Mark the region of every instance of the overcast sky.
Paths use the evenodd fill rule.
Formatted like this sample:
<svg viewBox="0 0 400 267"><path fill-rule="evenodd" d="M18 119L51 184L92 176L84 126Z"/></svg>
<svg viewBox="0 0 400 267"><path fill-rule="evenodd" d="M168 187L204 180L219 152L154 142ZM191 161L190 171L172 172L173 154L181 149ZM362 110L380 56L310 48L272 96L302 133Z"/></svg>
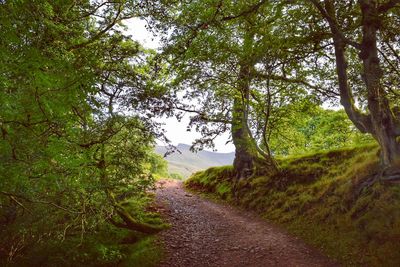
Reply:
<svg viewBox="0 0 400 267"><path fill-rule="evenodd" d="M190 132L187 131L187 127L189 120L189 115L186 115L179 123L175 118L163 119L162 118L162 122L165 123L165 127L167 137L171 140L174 145L177 145L178 143L191 144L196 138L200 137L200 134L195 132L194 129ZM125 23L128 27L127 33L132 36L133 39L141 43L143 47L148 48L157 49L159 46L159 39L145 29L146 21L135 18L129 20ZM225 153L234 151L234 147L231 143L227 144L226 143L229 139L229 134L227 133L218 137L215 141L215 147L219 153L220 152Z"/></svg>

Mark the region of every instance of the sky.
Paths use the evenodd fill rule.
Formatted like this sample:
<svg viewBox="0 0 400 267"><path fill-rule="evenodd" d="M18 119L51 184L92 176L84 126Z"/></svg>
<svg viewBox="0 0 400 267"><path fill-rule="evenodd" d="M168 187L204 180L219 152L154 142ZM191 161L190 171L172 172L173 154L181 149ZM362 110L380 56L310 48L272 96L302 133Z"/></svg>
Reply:
<svg viewBox="0 0 400 267"><path fill-rule="evenodd" d="M187 130L187 126L189 122L189 115L185 115L179 123L175 118L164 118L159 120L164 123L164 128L166 131L166 135L169 140L171 140L172 144L176 145L180 143L190 144L197 138L201 136L198 132L197 134L193 128L189 133ZM143 47L148 48L155 49L159 48L160 44L160 39L155 36L145 28L147 22L138 18L134 18L126 21L125 20L125 24L128 28L126 32L127 34L131 35L133 39L139 42ZM234 147L232 143L226 144L226 143L230 138L229 134L225 133L215 139L215 148L217 152L226 153L234 151ZM161 145L163 143L158 143Z"/></svg>

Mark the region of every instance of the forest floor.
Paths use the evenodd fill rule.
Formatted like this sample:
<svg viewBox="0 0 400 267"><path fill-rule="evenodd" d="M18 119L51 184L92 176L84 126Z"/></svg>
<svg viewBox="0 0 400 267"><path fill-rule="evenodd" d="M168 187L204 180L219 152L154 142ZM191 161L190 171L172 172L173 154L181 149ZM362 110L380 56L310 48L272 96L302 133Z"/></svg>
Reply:
<svg viewBox="0 0 400 267"><path fill-rule="evenodd" d="M182 182L169 180L160 182L156 192L159 208L173 226L161 234L161 239L165 247L166 254L164 260L160 263L160 267L179 266L191 267L202 266L286 266L338 266L340 265L296 238L291 236L281 229L266 222L252 213L206 199L188 192L183 187Z"/></svg>

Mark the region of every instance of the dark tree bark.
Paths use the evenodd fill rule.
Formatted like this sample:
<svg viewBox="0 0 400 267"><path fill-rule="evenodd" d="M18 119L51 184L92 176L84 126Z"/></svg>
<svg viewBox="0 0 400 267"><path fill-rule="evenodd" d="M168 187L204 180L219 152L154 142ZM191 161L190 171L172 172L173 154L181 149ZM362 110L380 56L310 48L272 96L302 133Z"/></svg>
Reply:
<svg viewBox="0 0 400 267"><path fill-rule="evenodd" d="M256 170L258 170L271 173L277 171L277 167L269 152L267 153L260 149L256 141L251 133L248 125L249 115L250 83L252 78L251 71L253 64L246 61L240 63L240 68L238 86L239 95L234 98L231 130L232 138L235 148L235 157L233 165L238 179L247 178L254 174Z"/></svg>
<svg viewBox="0 0 400 267"><path fill-rule="evenodd" d="M386 12L395 5L387 5L379 6L377 0L360 0L359 3L361 10L362 18L361 22L362 28L362 42L359 44L348 39L344 35L341 31L336 16L334 1L328 0L324 0L324 7L318 0L310 0L323 16L329 24L334 43L336 62L336 69L339 83L340 101L350 119L359 130L364 133L369 133L376 139L380 146L381 150L381 161L383 170L389 170L389 174L400 169L400 145L398 138L400 135L400 120L399 115L394 113L391 109L389 102L382 84L383 72L381 68L378 53L377 42L378 44L377 34L382 22L382 12ZM348 82L346 54L345 52L348 45L351 45L360 51L359 56L363 66L363 70L362 77L367 90L368 114L363 113L354 106L354 98ZM389 8L381 8L384 6Z"/></svg>
<svg viewBox="0 0 400 267"><path fill-rule="evenodd" d="M395 132L399 124L399 120L395 116L391 109L387 98L383 89L382 80L383 73L379 63L377 44L377 32L380 26L381 21L378 9L378 4L376 0L360 0L360 5L362 13L362 27L363 37L361 47L360 58L363 63L363 78L367 87L368 97L368 107L373 128L371 132L380 145L381 149L381 156L383 165L387 167L400 167L400 145L397 139L398 133Z"/></svg>
<svg viewBox="0 0 400 267"><path fill-rule="evenodd" d="M235 147L235 157L233 165L238 178L246 178L252 175L255 170L255 162L258 156L250 135L247 125L248 117L248 104L250 93L250 66L246 63L242 63L241 65L238 84L240 95L235 96L233 107L232 123L231 127L233 143Z"/></svg>

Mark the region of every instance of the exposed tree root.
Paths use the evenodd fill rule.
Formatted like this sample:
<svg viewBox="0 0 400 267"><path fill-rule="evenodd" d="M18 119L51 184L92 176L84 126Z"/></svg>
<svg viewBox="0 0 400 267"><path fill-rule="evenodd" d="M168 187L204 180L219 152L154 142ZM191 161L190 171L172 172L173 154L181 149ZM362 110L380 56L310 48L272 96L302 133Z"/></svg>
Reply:
<svg viewBox="0 0 400 267"><path fill-rule="evenodd" d="M383 172L381 177L380 178L383 183L400 183L400 170L399 168L395 168L391 167L393 168L386 168Z"/></svg>
<svg viewBox="0 0 400 267"><path fill-rule="evenodd" d="M375 183L390 184L399 184L400 182L400 170L391 168L383 168L377 173L372 175L365 181L361 183L358 187L356 191L357 197L361 194L363 190L372 187Z"/></svg>
<svg viewBox="0 0 400 267"><path fill-rule="evenodd" d="M165 226L161 225L152 225L147 223L139 222L132 217L121 205L117 204L116 204L115 208L118 215L122 220L124 222L118 222L110 218L110 222L115 226L121 228L125 228L131 230L140 232L146 234L154 234L159 232L165 229Z"/></svg>

